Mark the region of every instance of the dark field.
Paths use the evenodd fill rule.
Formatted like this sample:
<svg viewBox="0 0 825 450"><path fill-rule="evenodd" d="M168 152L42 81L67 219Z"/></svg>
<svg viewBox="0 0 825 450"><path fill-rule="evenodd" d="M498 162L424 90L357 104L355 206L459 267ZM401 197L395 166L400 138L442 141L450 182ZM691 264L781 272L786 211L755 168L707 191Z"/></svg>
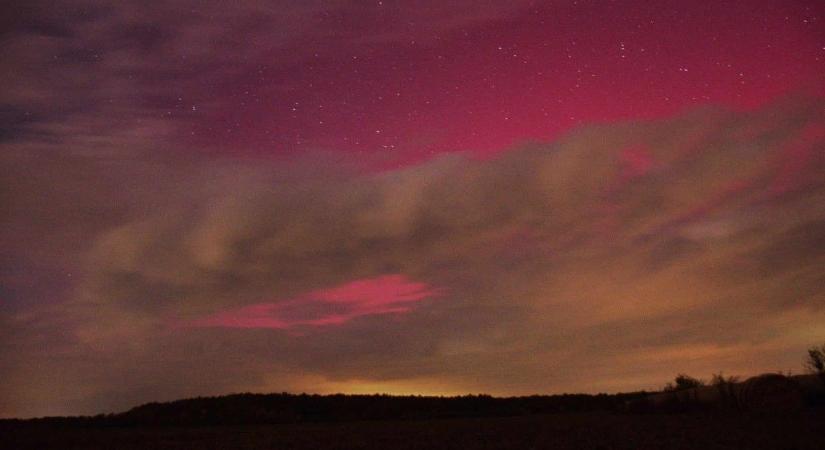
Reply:
<svg viewBox="0 0 825 450"><path fill-rule="evenodd" d="M96 448L141 449L149 448L164 449L420 449L430 448L451 449L769 449L825 449L825 408L816 408L787 414L725 413L678 414L569 413L500 418L461 418L432 420L372 421L314 424L296 424L220 427L91 427L49 426L41 424L5 424L0 426L0 448L19 449L89 449Z"/></svg>

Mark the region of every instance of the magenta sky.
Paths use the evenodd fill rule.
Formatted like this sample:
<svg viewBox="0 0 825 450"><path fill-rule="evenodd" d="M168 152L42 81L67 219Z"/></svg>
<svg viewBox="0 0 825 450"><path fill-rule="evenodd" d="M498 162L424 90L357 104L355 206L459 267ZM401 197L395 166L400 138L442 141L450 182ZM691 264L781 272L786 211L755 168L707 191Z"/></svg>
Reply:
<svg viewBox="0 0 825 450"><path fill-rule="evenodd" d="M282 47L263 54L234 75L215 84L182 91L180 101L166 105L177 113L188 113L190 104L198 110L191 130L199 144L227 146L256 154L276 154L317 147L356 152L383 153L390 149L401 160L424 158L435 152L469 150L484 154L497 153L510 144L532 139L547 139L580 124L665 116L701 104L723 104L743 108L753 107L802 87L822 93L821 73L825 70L821 10L812 2L749 1L693 2L578 1L574 2L509 2L513 6L468 2L451 8L436 2L375 2L308 15L300 25L317 32L299 36ZM265 37L251 42L265 50L269 44ZM202 102L216 106L196 107Z"/></svg>
<svg viewBox="0 0 825 450"><path fill-rule="evenodd" d="M745 376L769 370L797 370L805 347L825 341L825 273L825 13L822 1L434 1L178 1L34 0L8 6L0 19L0 370L0 417L107 412L149 401L244 391L369 392L452 394L487 392L498 395L654 389L681 371L704 377L720 370Z"/></svg>

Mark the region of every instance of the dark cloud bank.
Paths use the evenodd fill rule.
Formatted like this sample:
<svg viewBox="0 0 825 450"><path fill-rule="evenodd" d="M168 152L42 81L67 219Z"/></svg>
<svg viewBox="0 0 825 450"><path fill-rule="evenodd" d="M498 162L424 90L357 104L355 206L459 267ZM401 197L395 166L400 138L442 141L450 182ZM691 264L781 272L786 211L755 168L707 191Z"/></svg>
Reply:
<svg viewBox="0 0 825 450"><path fill-rule="evenodd" d="M0 160L2 219L2 304L0 310L0 416L89 413L122 409L145 401L241 391L364 391L509 394L613 391L656 387L678 370L702 375L717 370L744 374L799 367L804 347L822 340L825 311L825 106L821 100L790 98L756 111L735 112L707 107L671 119L580 128L551 143L526 144L486 162L455 153L397 171L379 173L329 162L325 153L278 162L177 155L141 136L67 147L27 138L6 140ZM395 275L438 291L403 310L355 315L340 323L298 323L293 328L205 326L197 320L254 305L289 301L295 317L317 316L311 301L294 301L359 280Z"/></svg>

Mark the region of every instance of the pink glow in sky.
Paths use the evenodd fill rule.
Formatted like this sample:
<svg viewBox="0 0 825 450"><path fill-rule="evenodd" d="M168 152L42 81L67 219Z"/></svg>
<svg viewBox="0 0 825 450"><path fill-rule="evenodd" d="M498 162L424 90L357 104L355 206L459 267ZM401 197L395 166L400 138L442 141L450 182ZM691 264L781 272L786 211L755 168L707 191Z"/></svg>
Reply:
<svg viewBox="0 0 825 450"><path fill-rule="evenodd" d="M424 283L412 281L403 275L396 274L357 280L331 288L316 290L294 298L270 302L260 303L214 314L191 322L192 326L212 327L288 329L299 326L340 325L360 316L395 313L406 313L412 311L414 304L427 298L438 296L441 291Z"/></svg>
<svg viewBox="0 0 825 450"><path fill-rule="evenodd" d="M821 342L825 294L825 3L821 0L397 0L203 1L24 0L10 3L0 18L0 405L0 417L107 412L154 400L262 389L317 389L318 380L437 382L455 391L519 394L651 389L682 371L705 378L712 371L749 376L765 370L797 370L804 347Z"/></svg>
<svg viewBox="0 0 825 450"><path fill-rule="evenodd" d="M367 42L362 39L298 40L295 45L233 78L207 96L217 106L198 110L190 138L210 147L215 144L258 155L275 155L307 148L330 148L353 153L390 153L397 164L416 161L444 151L471 150L480 155L495 154L517 141L551 138L581 124L639 118L657 118L708 102L748 109L802 87L822 93L821 73L825 72L821 27L810 4L772 1L690 2L670 0L658 2L613 1L529 2L493 20L474 22L441 32L423 32L413 18L404 18L405 6L385 4L359 9L357 19L341 14L318 14L306 25L336 33L370 32L397 22L397 27L383 35L386 41ZM284 61L300 60L302 64L284 68ZM421 5L423 11L435 5Z"/></svg>

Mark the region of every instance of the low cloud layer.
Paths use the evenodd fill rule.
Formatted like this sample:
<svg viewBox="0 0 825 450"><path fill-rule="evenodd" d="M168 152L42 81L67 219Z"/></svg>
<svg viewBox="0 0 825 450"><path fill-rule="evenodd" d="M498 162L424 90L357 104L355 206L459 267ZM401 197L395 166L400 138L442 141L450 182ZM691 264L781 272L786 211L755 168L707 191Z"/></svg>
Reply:
<svg viewBox="0 0 825 450"><path fill-rule="evenodd" d="M525 144L486 162L454 153L397 171L379 172L327 163L323 152L287 162L185 156L147 148L144 140L132 139L130 146L68 148L22 139L8 141L0 158L2 189L2 304L0 308L0 415L21 416L119 410L145 401L242 391L363 391L518 394L656 388L680 370L702 376L718 370L745 375L768 370L798 370L806 346L821 341L825 306L825 118L822 100L790 98L757 111L737 112L705 107L670 119L579 128L553 143Z"/></svg>

